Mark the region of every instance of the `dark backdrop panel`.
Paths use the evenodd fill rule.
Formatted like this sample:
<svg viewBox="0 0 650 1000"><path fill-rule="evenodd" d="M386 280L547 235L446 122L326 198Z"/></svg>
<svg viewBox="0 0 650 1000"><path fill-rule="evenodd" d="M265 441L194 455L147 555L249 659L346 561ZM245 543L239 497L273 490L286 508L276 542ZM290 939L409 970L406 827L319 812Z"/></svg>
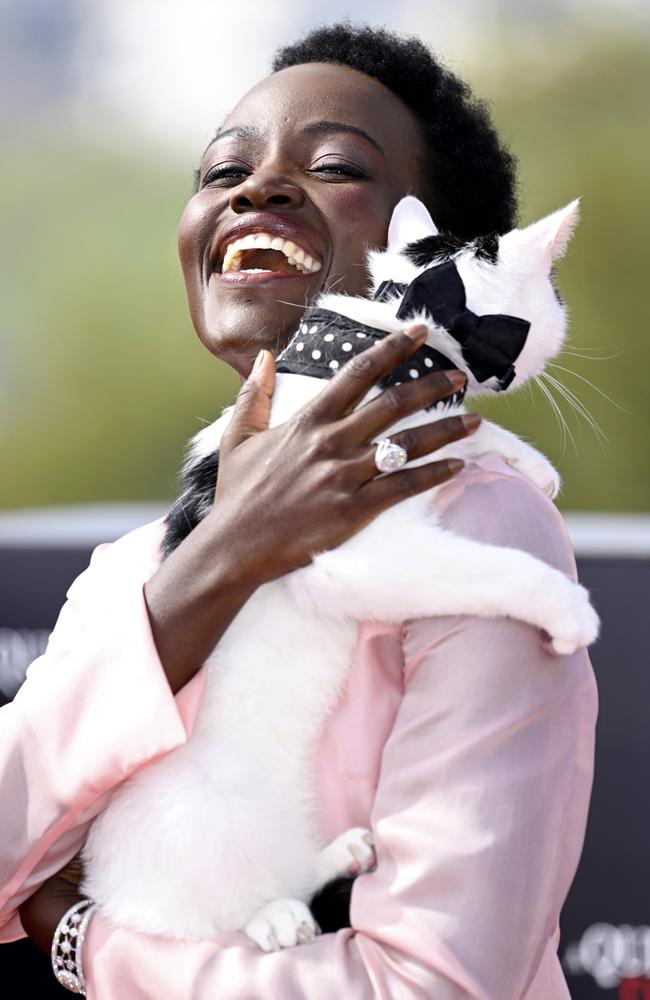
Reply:
<svg viewBox="0 0 650 1000"><path fill-rule="evenodd" d="M52 628L64 601L67 589L75 578L87 567L92 549L77 548L21 548L1 547L0 552L0 625L17 629Z"/></svg>
<svg viewBox="0 0 650 1000"><path fill-rule="evenodd" d="M650 869L648 841L650 815L643 764L650 760L650 727L647 720L650 703L650 674L648 658L650 643L650 559L591 558L579 560L580 578L590 590L604 623L603 636L591 651L598 682L600 703L596 772L587 836L582 859L562 916L560 953L574 1000L650 1000L650 927ZM54 623L70 582L88 563L91 547L24 547L0 547L0 662L13 655L15 670L21 669L18 661L36 647ZM33 977L23 994L47 998L64 994L50 976L47 962L35 955L29 942L20 942L0 949L0 979L4 980L19 967Z"/></svg>
<svg viewBox="0 0 650 1000"><path fill-rule="evenodd" d="M603 634L590 653L598 681L600 709L597 733L595 778L585 847L572 889L564 908L561 922L562 940L560 949L573 1000L618 997L622 1000L650 1000L650 980L643 975L650 971L650 862L648 839L650 813L645 772L650 758L650 599L650 559L579 559L580 580L588 587L603 619Z"/></svg>

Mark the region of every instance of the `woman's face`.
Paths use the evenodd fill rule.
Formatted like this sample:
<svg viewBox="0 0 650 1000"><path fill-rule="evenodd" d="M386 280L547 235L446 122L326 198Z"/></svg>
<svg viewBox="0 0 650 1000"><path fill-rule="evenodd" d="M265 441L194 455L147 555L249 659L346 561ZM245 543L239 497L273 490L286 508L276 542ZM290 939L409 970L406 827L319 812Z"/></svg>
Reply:
<svg viewBox="0 0 650 1000"><path fill-rule="evenodd" d="M179 226L179 250L193 324L204 346L246 377L259 350L264 347L277 353L292 335L304 306L324 289L361 295L366 289L365 251L368 246L385 246L388 222L395 203L406 193L422 194L422 148L418 124L408 108L384 86L355 70L331 64L304 64L275 73L253 88L232 111L202 158L198 192L188 202Z"/></svg>

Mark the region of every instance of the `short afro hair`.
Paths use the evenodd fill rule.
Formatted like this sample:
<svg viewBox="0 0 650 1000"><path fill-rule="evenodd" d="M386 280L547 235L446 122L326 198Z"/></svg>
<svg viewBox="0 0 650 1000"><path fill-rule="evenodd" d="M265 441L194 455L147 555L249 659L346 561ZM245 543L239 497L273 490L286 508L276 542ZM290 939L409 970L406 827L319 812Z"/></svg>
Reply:
<svg viewBox="0 0 650 1000"><path fill-rule="evenodd" d="M274 72L293 66L313 62L335 63L357 70L378 81L404 102L419 122L424 140L426 187L430 193L427 203L438 228L465 240L492 233L505 233L516 225L516 160L498 137L485 103L475 98L469 86L442 65L419 38L401 36L381 28L344 22L311 30L302 40L277 50L272 66Z"/></svg>

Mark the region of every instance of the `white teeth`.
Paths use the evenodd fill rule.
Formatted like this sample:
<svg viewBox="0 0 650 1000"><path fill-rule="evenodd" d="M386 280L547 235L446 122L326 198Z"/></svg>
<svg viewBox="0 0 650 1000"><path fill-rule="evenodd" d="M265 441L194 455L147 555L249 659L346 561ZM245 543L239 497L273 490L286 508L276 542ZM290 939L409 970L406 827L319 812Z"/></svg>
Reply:
<svg viewBox="0 0 650 1000"><path fill-rule="evenodd" d="M302 273L314 273L320 270L322 266L321 262L312 257L302 248L293 242L267 233L254 233L238 238L228 245L223 260L222 273L241 270L241 254L247 249L271 249L283 252L289 263ZM245 271L258 272L262 269L252 268Z"/></svg>
<svg viewBox="0 0 650 1000"><path fill-rule="evenodd" d="M239 256L235 247L231 245L228 249L224 257L222 268L222 272L226 272L230 270L236 270L235 263L240 264Z"/></svg>

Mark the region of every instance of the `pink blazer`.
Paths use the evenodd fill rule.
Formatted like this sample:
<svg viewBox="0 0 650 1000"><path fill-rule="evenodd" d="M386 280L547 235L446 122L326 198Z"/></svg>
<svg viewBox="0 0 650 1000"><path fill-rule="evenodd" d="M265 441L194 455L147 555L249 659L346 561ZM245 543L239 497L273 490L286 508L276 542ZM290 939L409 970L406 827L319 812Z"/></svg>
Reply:
<svg viewBox="0 0 650 1000"><path fill-rule="evenodd" d="M560 658L546 654L539 631L509 619L433 618L393 628L372 622L361 626L349 684L323 734L317 769L323 804L323 836L328 838L352 825L370 825L377 843L378 869L356 879L351 900L351 927L290 950L265 955L240 932L209 941L177 942L128 932L95 915L84 947L90 997L100 1000L366 1000L461 1000L558 1000L569 997L557 954L560 910L574 875L582 848L592 781L597 692L587 653ZM90 824L121 780L188 739L202 694L203 670L174 699L165 680L149 628L141 587L157 566L163 525L157 521L95 551L89 568L73 583L45 654L35 662L14 702L0 710L0 933L6 942L24 934L15 908L80 848ZM472 463L439 493L436 504L446 524L469 537L528 550L571 574L575 568L561 516L540 491L492 455Z"/></svg>

